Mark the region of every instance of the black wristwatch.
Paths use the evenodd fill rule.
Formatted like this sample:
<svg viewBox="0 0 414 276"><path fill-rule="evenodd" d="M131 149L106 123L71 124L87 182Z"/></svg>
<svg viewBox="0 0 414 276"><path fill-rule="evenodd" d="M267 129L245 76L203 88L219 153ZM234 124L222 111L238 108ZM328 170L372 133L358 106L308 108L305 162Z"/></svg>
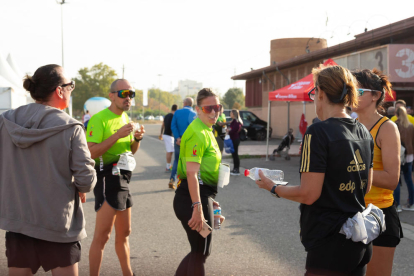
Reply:
<svg viewBox="0 0 414 276"><path fill-rule="evenodd" d="M134 137L135 142L139 142L143 139L142 138L140 139L136 139L138 138Z"/></svg>
<svg viewBox="0 0 414 276"><path fill-rule="evenodd" d="M274 196L278 198L280 198L280 197L275 191L276 188L282 184L275 184L270 191L270 193Z"/></svg>

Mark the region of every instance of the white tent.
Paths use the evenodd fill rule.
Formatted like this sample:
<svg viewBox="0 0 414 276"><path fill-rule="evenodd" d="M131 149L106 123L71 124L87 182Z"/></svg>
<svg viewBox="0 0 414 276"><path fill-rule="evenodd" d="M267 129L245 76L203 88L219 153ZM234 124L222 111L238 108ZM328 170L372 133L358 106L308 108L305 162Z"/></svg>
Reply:
<svg viewBox="0 0 414 276"><path fill-rule="evenodd" d="M10 109L13 109L26 104L27 100L26 98L26 94L22 90L16 89L14 85L4 78L5 77L0 76L0 113Z"/></svg>
<svg viewBox="0 0 414 276"><path fill-rule="evenodd" d="M6 60L15 73L18 78L23 79L25 75L20 69L17 65L12 56L10 52Z"/></svg>
<svg viewBox="0 0 414 276"><path fill-rule="evenodd" d="M20 89L22 89L22 83L23 83L22 79L18 77L7 61L5 60L1 54L0 55L0 76L4 77L7 80L11 83L16 87Z"/></svg>

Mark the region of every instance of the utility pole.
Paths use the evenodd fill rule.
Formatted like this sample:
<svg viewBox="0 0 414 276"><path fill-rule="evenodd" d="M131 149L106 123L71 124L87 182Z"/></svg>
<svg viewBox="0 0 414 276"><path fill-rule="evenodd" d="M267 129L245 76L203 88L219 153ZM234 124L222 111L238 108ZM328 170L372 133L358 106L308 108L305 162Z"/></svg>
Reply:
<svg viewBox="0 0 414 276"><path fill-rule="evenodd" d="M125 67L123 64L122 71L122 79L124 79L124 75Z"/></svg>
<svg viewBox="0 0 414 276"><path fill-rule="evenodd" d="M160 111L161 103L161 90L160 83L160 79L162 75L160 74L158 74L159 80L159 116L161 116L160 113L161 115Z"/></svg>
<svg viewBox="0 0 414 276"><path fill-rule="evenodd" d="M236 80L234 80L233 88L236 88ZM236 74L236 68L234 68L234 77Z"/></svg>
<svg viewBox="0 0 414 276"><path fill-rule="evenodd" d="M67 3L66 2L66 0L56 0L57 4L60 4L61 6L61 38L62 44L61 42L62 50L62 67L64 67L64 43L63 26L63 4Z"/></svg>

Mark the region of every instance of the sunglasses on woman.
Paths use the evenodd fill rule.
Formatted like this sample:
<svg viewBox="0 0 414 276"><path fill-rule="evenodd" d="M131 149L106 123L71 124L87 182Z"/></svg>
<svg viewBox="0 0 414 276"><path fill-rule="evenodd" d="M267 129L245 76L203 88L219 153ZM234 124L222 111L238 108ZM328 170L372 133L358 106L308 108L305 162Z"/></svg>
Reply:
<svg viewBox="0 0 414 276"><path fill-rule="evenodd" d="M111 92L112 93L117 93L118 97L121 98L125 98L129 96L130 99L131 97L131 99L135 97L135 91L126 89L127 90L122 90Z"/></svg>
<svg viewBox="0 0 414 276"><path fill-rule="evenodd" d="M381 91L369 89L358 88L357 91L358 91L358 95L359 97L363 95L365 91L366 92L377 92L384 93L384 91Z"/></svg>
<svg viewBox="0 0 414 276"><path fill-rule="evenodd" d="M199 106L199 107L203 112L208 114L212 112L212 110L214 110L216 114L217 113L221 110L222 106L220 103L219 105L215 105L203 106Z"/></svg>
<svg viewBox="0 0 414 276"><path fill-rule="evenodd" d="M314 101L315 95L316 90L317 92L317 87L314 87L313 89L308 92L308 96L310 99L310 100Z"/></svg>
<svg viewBox="0 0 414 276"><path fill-rule="evenodd" d="M60 85L60 87L65 88L63 87L70 86L72 90L75 88L75 81L71 81L70 83Z"/></svg>

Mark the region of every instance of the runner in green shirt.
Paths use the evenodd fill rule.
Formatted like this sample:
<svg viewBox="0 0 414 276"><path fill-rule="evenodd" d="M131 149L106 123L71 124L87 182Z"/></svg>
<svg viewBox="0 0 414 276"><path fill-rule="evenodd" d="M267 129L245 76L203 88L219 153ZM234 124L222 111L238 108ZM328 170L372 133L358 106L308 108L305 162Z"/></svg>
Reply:
<svg viewBox="0 0 414 276"><path fill-rule="evenodd" d="M109 95L112 104L107 108L96 114L90 119L86 135L89 149L92 158L96 159L97 183L94 189L95 199L96 222L95 231L89 254L90 275L99 275L105 245L109 239L113 226L115 226L116 237L115 247L120 263L123 275L133 275L129 258L130 252L128 238L131 230L131 217L132 197L129 191L129 184L132 172L125 170L112 170L119 159L119 155L128 152L136 153L145 132L142 125L140 130L133 133L134 125L130 123L126 112L131 108L131 100L136 96L129 82L124 79L118 79L112 83Z"/></svg>
<svg viewBox="0 0 414 276"><path fill-rule="evenodd" d="M204 265L206 258L210 255L210 251L212 238L212 232L205 238L198 233L202 229L204 220L210 227L214 228L214 219L213 206L220 206L218 202L214 201L214 198L217 193L217 189L220 161L221 163L221 154L212 130L212 127L217 121L221 107L218 96L209 89L205 88L198 93L196 110L198 117L188 127L181 138L180 155L177 172L179 180L174 201L174 210L177 217L181 222L187 234L191 247L191 252L183 259L178 268L175 275L204 275Z"/></svg>

